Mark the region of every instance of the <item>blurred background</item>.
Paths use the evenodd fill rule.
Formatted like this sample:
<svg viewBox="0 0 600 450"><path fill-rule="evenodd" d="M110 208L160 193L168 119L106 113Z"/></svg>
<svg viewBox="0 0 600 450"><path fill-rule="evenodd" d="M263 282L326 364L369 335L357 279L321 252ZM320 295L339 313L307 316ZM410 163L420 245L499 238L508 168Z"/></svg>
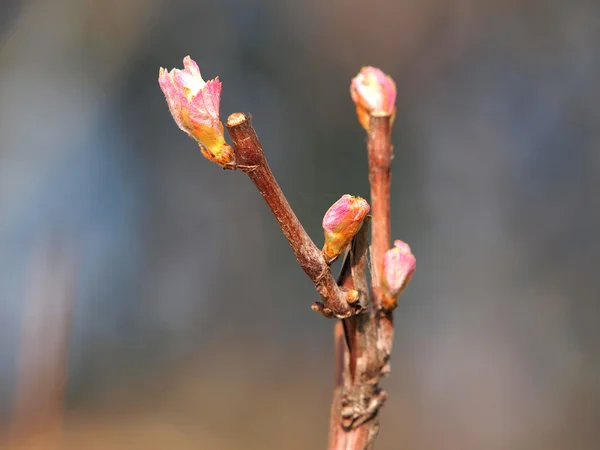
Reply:
<svg viewBox="0 0 600 450"><path fill-rule="evenodd" d="M344 193L368 196L365 138L349 95L349 82L363 65L376 65L394 77L399 90L394 139L392 237L410 243L419 267L397 310L392 375L383 383L390 396L383 410L377 449L591 450L600 448L600 298L596 271L600 266L600 83L600 4L595 0L424 0L305 0L296 3L273 0L126 0L4 0L0 10L0 431L22 448L107 449L325 449L332 385L332 323L309 310L317 296L260 196L242 172L226 172L205 160L192 140L176 128L157 83L158 67L179 67L188 53L198 62L205 79L217 76L223 81L222 120L235 111L251 112L271 165L293 207L318 246L322 244L321 216Z"/></svg>

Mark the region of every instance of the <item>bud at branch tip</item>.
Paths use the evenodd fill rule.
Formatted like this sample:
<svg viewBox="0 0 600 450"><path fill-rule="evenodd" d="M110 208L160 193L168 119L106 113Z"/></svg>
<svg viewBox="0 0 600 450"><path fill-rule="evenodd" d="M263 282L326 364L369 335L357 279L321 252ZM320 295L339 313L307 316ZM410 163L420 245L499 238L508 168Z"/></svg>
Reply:
<svg viewBox="0 0 600 450"><path fill-rule="evenodd" d="M224 168L235 168L235 156L232 148L225 142L223 125L219 118L220 99L222 84L217 78L205 82L201 76L199 68L195 61L187 56L183 59L184 69L173 69L169 71L161 67L159 71L159 84L165 96L170 111L178 127L198 142L202 153L206 158L220 165Z"/></svg>
<svg viewBox="0 0 600 450"><path fill-rule="evenodd" d="M350 90L352 99L356 106L357 115L360 123L366 131L369 131L370 120L370 116L390 116L393 123L395 117L396 85L392 78L377 68L368 66L362 68L358 75L352 80Z"/></svg>

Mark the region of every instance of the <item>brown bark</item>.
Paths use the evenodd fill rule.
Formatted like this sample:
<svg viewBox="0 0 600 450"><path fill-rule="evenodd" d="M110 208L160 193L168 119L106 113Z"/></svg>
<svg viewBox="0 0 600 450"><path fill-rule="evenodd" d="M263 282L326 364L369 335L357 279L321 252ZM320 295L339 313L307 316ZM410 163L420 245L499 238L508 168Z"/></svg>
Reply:
<svg viewBox="0 0 600 450"><path fill-rule="evenodd" d="M370 198L372 221L371 255L373 287L374 295L373 301L377 311L382 305L382 296L380 288L380 274L383 262L383 256L390 247L391 234L390 215L390 194L391 172L391 162L393 155L393 151L391 143L391 122L390 117L371 117L367 143L369 168L369 179L371 191L371 200Z"/></svg>
<svg viewBox="0 0 600 450"><path fill-rule="evenodd" d="M393 122L392 117L387 116L381 117L371 116L367 143L369 166L369 180L371 188L371 206L373 224L371 240L371 269L373 293L373 302L378 324L378 347L383 350L381 365L381 376L389 375L390 369L389 363L394 337L393 310L396 306L396 300L384 296L381 289L381 273L385 252L391 247L391 224L390 201L391 169L391 162L393 158L393 147L391 143L391 130Z"/></svg>
<svg viewBox="0 0 600 450"><path fill-rule="evenodd" d="M382 294L380 288L380 274L383 258L390 245L390 167L392 156L390 117L371 117L368 141L372 224L371 253L372 289L366 283L369 219L365 221L346 256L338 282L334 280L329 267L322 254L307 234L288 203L267 163L262 147L249 117L241 113L234 113L227 119L227 127L233 141L237 167L245 172L256 186L270 208L292 248L300 265L315 285L324 303L314 303L313 308L328 317L334 316L343 320L335 324L335 388L331 411L329 450L371 450L379 428L378 413L386 398L386 393L379 388L379 380L389 372L388 362L393 338L393 326L391 309L382 304ZM358 298L349 304L346 294L350 290L358 291ZM370 290L373 294L372 304L370 298Z"/></svg>
<svg viewBox="0 0 600 450"><path fill-rule="evenodd" d="M372 448L379 429L378 412L388 396L379 386L380 379L389 373L389 360L393 337L392 308L387 309L383 301L381 289L381 271L384 255L390 245L390 193L392 149L391 142L391 117L372 117L367 142L369 166L369 179L371 187L371 252L372 302L363 313L343 320L344 339L340 339L340 326L336 325L335 333L336 351L336 362L342 360L344 364L336 363L336 383L330 421L329 450L367 450ZM342 286L368 292L366 285L366 228L355 237L352 250L344 263L338 283Z"/></svg>
<svg viewBox="0 0 600 450"><path fill-rule="evenodd" d="M301 267L312 281L323 300L323 304L315 303L312 308L330 317L346 318L360 311L360 305L348 303L345 292L337 285L321 252L316 246L306 232L296 216L280 188L267 162L260 142L251 122L251 118L242 113L235 113L230 115L227 121L227 128L233 141L236 158L236 167L244 171L255 185L265 200L289 242Z"/></svg>
<svg viewBox="0 0 600 450"><path fill-rule="evenodd" d="M335 328L336 358L336 382L330 420L329 450L338 450L371 449L379 428L378 412L386 398L386 394L379 387L381 354L377 346L377 324L372 308L368 307L364 312L343 320L341 326L337 323ZM369 289L366 276L368 239L368 221L365 221L362 228L353 241L352 246L344 262L338 283L343 287L357 290L360 294L360 301L368 306L369 302Z"/></svg>

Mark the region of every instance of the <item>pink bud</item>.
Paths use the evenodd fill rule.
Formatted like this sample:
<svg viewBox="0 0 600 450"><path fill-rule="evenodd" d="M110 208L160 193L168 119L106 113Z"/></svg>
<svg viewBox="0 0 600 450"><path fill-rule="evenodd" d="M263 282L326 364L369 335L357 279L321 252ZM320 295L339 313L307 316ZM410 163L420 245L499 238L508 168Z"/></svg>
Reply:
<svg viewBox="0 0 600 450"><path fill-rule="evenodd" d="M393 248L387 251L384 256L383 269L383 285L384 297L382 302L385 309L392 310L396 305L396 299L409 283L412 276L416 269L416 258L412 253L409 245L400 240L396 240Z"/></svg>
<svg viewBox="0 0 600 450"><path fill-rule="evenodd" d="M369 130L370 115L377 116L392 116L392 121L395 114L396 86L393 80L379 69L369 66L362 68L358 75L352 80L350 90L352 99L355 103L359 121L365 130Z"/></svg>
<svg viewBox="0 0 600 450"><path fill-rule="evenodd" d="M220 94L222 86L218 78L205 82L202 78L197 63L187 56L183 59L184 69L173 69L169 72L161 67L159 71L159 84L166 98L171 113L179 128L185 132L199 143L203 155L208 159L224 167L233 165L235 157L232 148L225 142L223 125L219 119Z"/></svg>
<svg viewBox="0 0 600 450"><path fill-rule="evenodd" d="M322 225L324 229L325 241L322 252L328 263L334 261L344 250L350 243L353 237L359 230L365 217L369 211L370 207L366 200L360 197L355 197L345 194L335 203L331 206L324 216Z"/></svg>

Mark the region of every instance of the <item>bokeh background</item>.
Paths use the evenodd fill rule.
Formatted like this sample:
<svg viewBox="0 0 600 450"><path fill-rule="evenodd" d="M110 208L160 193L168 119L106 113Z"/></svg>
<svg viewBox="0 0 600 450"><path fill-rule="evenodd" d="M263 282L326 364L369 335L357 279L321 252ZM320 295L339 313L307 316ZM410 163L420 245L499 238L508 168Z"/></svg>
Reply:
<svg viewBox="0 0 600 450"><path fill-rule="evenodd" d="M377 65L394 77L398 86L398 111L394 133L392 237L411 243L419 267L397 310L392 376L383 383L391 396L384 409L377 449L591 450L600 448L600 240L597 235L600 224L600 4L595 0L368 0L219 0L28 0L6 0L0 4L0 426L3 436L20 436L29 448L47 448L52 439L43 433L63 428L60 449L325 449L332 384L332 323L309 310L316 296L260 196L242 173L225 172L204 159L192 141L176 128L157 83L158 67L177 68L188 53L198 62L205 78L219 76L223 83L222 117L234 111L250 112L273 169L296 212L317 244L322 244L320 222L326 208L345 192L368 197L366 145L349 96L349 82L363 64ZM64 404L60 398L65 359L69 362Z"/></svg>

